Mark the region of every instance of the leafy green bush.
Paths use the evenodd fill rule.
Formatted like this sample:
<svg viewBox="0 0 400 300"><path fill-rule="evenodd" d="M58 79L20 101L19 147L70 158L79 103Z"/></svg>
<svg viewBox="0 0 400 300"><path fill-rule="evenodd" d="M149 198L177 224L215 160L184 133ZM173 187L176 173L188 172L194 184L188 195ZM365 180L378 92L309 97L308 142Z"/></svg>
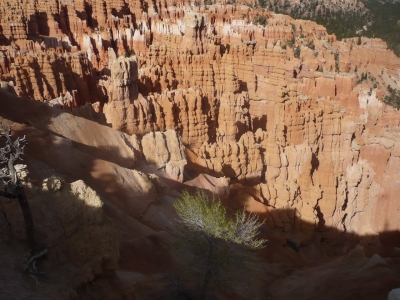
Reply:
<svg viewBox="0 0 400 300"><path fill-rule="evenodd" d="M389 95L384 97L383 102L396 108L396 109L400 109L400 90L394 89L389 85L387 88Z"/></svg>
<svg viewBox="0 0 400 300"><path fill-rule="evenodd" d="M254 18L253 23L257 25L259 25L266 26L268 23L267 17L263 15L259 16L261 15L256 15Z"/></svg>
<svg viewBox="0 0 400 300"><path fill-rule="evenodd" d="M267 6L267 0L258 0L258 3L261 8L266 8Z"/></svg>
<svg viewBox="0 0 400 300"><path fill-rule="evenodd" d="M290 40L286 40L286 45L291 48L293 47L295 43L295 40L294 35Z"/></svg>
<svg viewBox="0 0 400 300"><path fill-rule="evenodd" d="M240 270L241 276L252 269L251 261L254 254L251 250L263 248L266 240L257 238L259 230L263 223L258 221L258 217L254 214L247 214L244 210L236 213L233 218L229 218L225 208L222 205L220 201L208 197L203 191L198 191L194 194L184 191L181 198L176 201L174 205L179 216L178 220L180 225L176 227L176 231L179 241L179 250L194 253L196 258L194 263L196 266L192 268L192 272L196 274L201 287L199 299L205 299L207 291L211 284L217 284L220 286L229 286L234 280L233 275L235 270ZM242 277L240 280L247 279Z"/></svg>
<svg viewBox="0 0 400 300"><path fill-rule="evenodd" d="M315 50L315 46L313 40L312 40L307 43L307 47L311 49L311 50Z"/></svg>
<svg viewBox="0 0 400 300"><path fill-rule="evenodd" d="M340 60L339 59L339 54L337 51L334 55L335 61L335 71L338 72L340 71L339 64Z"/></svg>
<svg viewBox="0 0 400 300"><path fill-rule="evenodd" d="M300 58L300 55L301 51L300 46L296 46L294 49L294 57L299 58Z"/></svg>
<svg viewBox="0 0 400 300"><path fill-rule="evenodd" d="M129 49L126 50L125 57L130 57L134 55L135 55L135 53L134 49L127 48Z"/></svg>

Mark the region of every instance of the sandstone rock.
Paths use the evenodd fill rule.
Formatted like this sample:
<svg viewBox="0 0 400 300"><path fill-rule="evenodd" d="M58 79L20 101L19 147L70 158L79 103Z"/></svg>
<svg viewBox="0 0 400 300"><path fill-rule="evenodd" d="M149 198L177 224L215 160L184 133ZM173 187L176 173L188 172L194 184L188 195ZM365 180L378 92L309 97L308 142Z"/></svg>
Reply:
<svg viewBox="0 0 400 300"><path fill-rule="evenodd" d="M193 11L186 11L185 13L184 22L186 27L193 29L198 29L201 27L206 27L208 24L208 15L206 14L202 14L196 13Z"/></svg>
<svg viewBox="0 0 400 300"><path fill-rule="evenodd" d="M58 178L54 176L53 176L49 178L48 178L43 181L42 190L44 191L48 191L55 192L61 190L64 184L64 181L60 178Z"/></svg>
<svg viewBox="0 0 400 300"><path fill-rule="evenodd" d="M155 131L175 130L182 138L191 166L215 176L225 176L243 184L243 196L255 210L263 213L269 226L305 232L309 236L318 228L323 239L334 243L333 229L355 231L374 236L386 229L382 220L391 219L390 230L398 230L400 225L394 215L397 211L398 145L400 118L398 113L383 104L384 86L400 87L400 61L381 40L362 38L361 46L353 39L338 41L322 26L310 21L293 19L287 16L247 9L244 5L214 5L193 11L187 3L157 1L143 5L136 1L68 1L62 4L55 0L44 2L1 3L0 10L1 29L0 74L3 86L21 96L52 102L66 110L98 102L97 111L104 114L108 123L125 134L117 136L99 126L84 135L76 128L86 124L66 115L58 114L49 129L72 141L74 149L84 152L101 153L101 158L122 167L133 167L141 154L140 144L135 134L142 135ZM144 136L142 144L147 159L168 172L172 178L181 181L185 159L178 138L173 137L175 145L169 145L166 134ZM149 181L141 174L114 167L105 168L115 175L117 169L127 176L132 175L143 183L144 189L151 190ZM20 122L45 126L31 115L24 114L19 117ZM298 59L291 48L282 46L291 38L301 50ZM252 22L258 13L268 18L268 26L256 25ZM120 153L97 151L97 147L107 148L114 144ZM364 83L358 84L362 73L369 75ZM180 153L175 160L169 160L170 153ZM64 123L73 124L70 131L62 127ZM160 154L151 153L150 149L160 149ZM133 50L135 57L123 56ZM315 50L307 45L311 40L314 44ZM138 211L146 210L144 203Z"/></svg>
<svg viewBox="0 0 400 300"><path fill-rule="evenodd" d="M167 130L166 132L150 132L143 137L141 143L142 143L143 153L148 163L153 164L159 169L164 168L169 177L175 180L182 182L183 180L184 166L187 164L185 152L185 148L182 143L181 139L175 131L171 130Z"/></svg>
<svg viewBox="0 0 400 300"><path fill-rule="evenodd" d="M68 184L61 178L54 176L43 181L41 189L30 185L25 186L26 192L28 196L34 222L36 239L41 243L47 245L48 249L46 268L52 269L57 266L67 266L73 271L64 278L66 286L70 284L69 288L76 288L83 283L92 280L94 276L107 273L116 269L119 256L116 228L104 213L103 203L96 192L89 187L82 181L78 181ZM2 199L1 214L5 216L5 221L9 224L13 237L20 240L25 238L24 221L18 202ZM8 234L0 224L1 236Z"/></svg>
<svg viewBox="0 0 400 300"><path fill-rule="evenodd" d="M106 87L110 103L105 105L103 109L108 123L111 123L115 129L122 130L126 130L127 124L126 126L127 120L131 117L129 113L126 113L134 100L138 98L138 91L136 82L138 78L137 61L133 58L117 57L113 49L109 47L109 61L111 72L111 76ZM126 112L122 114L122 116L120 112Z"/></svg>
<svg viewBox="0 0 400 300"><path fill-rule="evenodd" d="M108 51L109 55L109 64L111 72L111 86L109 90L110 96L109 102L127 100L132 101L137 98L137 88L135 83L138 78L138 74L137 63L135 58L116 57L116 55L113 49L110 47Z"/></svg>

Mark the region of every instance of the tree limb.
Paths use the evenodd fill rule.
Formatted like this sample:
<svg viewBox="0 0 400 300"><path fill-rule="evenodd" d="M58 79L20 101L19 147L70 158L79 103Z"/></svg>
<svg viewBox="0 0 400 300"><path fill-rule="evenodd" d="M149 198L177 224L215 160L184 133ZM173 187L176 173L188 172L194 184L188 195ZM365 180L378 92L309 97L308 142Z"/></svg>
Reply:
<svg viewBox="0 0 400 300"><path fill-rule="evenodd" d="M14 164L18 159L22 159L21 157L24 153L24 148L26 144L25 136L21 138L12 139L11 129L15 124L8 128L0 122L0 139L5 141L4 147L0 147L0 166L4 165L3 169L0 169L0 179L2 179L6 186L5 191L0 191L0 195L10 199L18 199L23 215L24 219L26 236L30 247L33 251L37 246L34 236L34 228L32 216L28 200L27 200L24 189L18 177L17 171Z"/></svg>

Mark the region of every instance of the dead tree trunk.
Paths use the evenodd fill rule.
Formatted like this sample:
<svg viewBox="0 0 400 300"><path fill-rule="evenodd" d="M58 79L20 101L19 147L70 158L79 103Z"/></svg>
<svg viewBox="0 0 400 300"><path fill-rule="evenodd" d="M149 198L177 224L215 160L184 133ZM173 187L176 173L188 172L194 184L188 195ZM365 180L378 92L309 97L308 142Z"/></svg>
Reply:
<svg viewBox="0 0 400 300"><path fill-rule="evenodd" d="M38 250L34 235L34 226L31 212L28 200L27 200L23 186L18 177L17 171L15 167L15 162L20 159L21 161L26 142L25 137L12 140L11 127L7 129L0 121L0 139L3 144L0 144L0 179L2 179L4 184L4 190L0 190L0 195L10 199L18 199L19 204L23 214L25 226L25 230L28 243L32 251Z"/></svg>
<svg viewBox="0 0 400 300"><path fill-rule="evenodd" d="M18 187L14 189L12 193L0 190L0 195L10 199L15 199L17 198L23 214L24 219L26 236L28 243L28 244L32 251L37 250L37 246L36 241L34 235L34 228L32 216L30 208L29 203L26 197L25 192L22 186L18 186Z"/></svg>

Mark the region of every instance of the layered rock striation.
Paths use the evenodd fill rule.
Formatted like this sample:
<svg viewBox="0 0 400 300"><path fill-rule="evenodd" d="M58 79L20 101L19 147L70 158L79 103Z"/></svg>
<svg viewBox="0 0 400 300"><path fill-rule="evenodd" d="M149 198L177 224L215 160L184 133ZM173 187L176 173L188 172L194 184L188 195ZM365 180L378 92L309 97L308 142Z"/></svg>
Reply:
<svg viewBox="0 0 400 300"><path fill-rule="evenodd" d="M209 5L191 6L187 3L115 1L53 1L45 5L23 1L15 5L2 3L0 9L1 28L0 75L4 86L18 95L52 103L71 110L91 102L113 128L129 134L143 135L142 146L146 161L166 170L175 180L184 181L184 165L214 176L231 178L231 188L250 209L264 215L269 226L287 232L304 232L303 242L318 231L322 239L334 242L338 235L334 229L377 237L378 232L400 230L400 224L394 214L400 208L396 199L398 171L399 113L381 102L388 86L400 88L400 60L378 39L368 39L339 41L318 24L264 11L250 10L244 5ZM186 157L182 152L180 140L173 132L174 145L169 145L165 138L170 130L176 130L186 148ZM260 16L267 18L267 25L254 25ZM180 153L177 157L169 157L170 146ZM148 133L160 130L167 133Z"/></svg>

